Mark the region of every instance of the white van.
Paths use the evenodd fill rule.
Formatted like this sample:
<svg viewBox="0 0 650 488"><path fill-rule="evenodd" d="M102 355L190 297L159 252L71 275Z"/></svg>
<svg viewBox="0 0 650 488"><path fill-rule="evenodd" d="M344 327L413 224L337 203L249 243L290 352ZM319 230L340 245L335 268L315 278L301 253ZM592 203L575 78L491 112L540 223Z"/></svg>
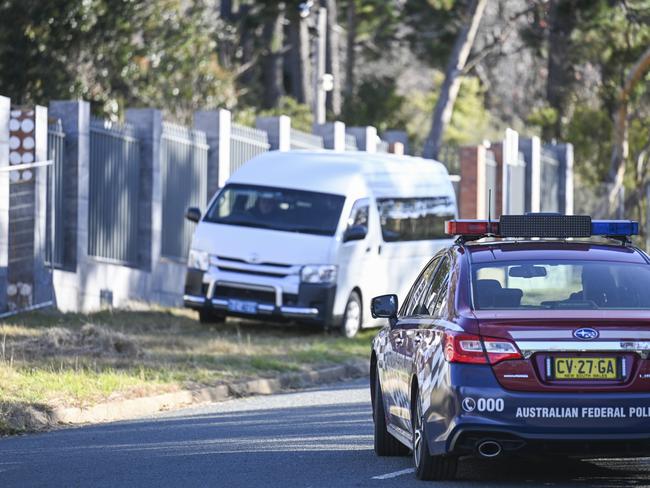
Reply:
<svg viewBox="0 0 650 488"><path fill-rule="evenodd" d="M184 299L185 306L199 311L202 321L217 322L231 316L316 323L328 328L341 328L347 337L353 337L360 328L374 325L370 312L370 298L399 289L402 297L418 272L437 250L451 242L444 232L444 221L457 217L455 192L446 169L441 163L414 157L358 152L309 151L273 152L258 156L244 164L212 199L204 216L195 208L188 209L187 218L198 223L190 249Z"/></svg>

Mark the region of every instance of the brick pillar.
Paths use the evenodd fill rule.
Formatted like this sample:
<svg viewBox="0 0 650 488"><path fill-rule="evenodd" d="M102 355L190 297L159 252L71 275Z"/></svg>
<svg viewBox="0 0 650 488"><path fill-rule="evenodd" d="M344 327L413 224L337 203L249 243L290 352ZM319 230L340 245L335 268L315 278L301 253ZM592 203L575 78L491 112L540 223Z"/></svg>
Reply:
<svg viewBox="0 0 650 488"><path fill-rule="evenodd" d="M392 154L399 155L405 155L405 150L404 146L405 145L400 142L393 142L389 144L389 148L388 152Z"/></svg>
<svg viewBox="0 0 650 488"><path fill-rule="evenodd" d="M203 111L197 111L194 116L194 127L206 133L207 143L209 147L208 156L208 198L212 197L220 187L224 186L226 181L230 176L230 144L231 136L232 116L230 111L223 109Z"/></svg>
<svg viewBox="0 0 650 488"><path fill-rule="evenodd" d="M290 117L282 115L277 117L258 117L256 120L256 128L267 133L271 150L288 151L291 149L291 121Z"/></svg>
<svg viewBox="0 0 650 488"><path fill-rule="evenodd" d="M8 310L7 300L9 237L9 173L7 170L9 166L9 131L10 109L10 99L0 95L0 315Z"/></svg>
<svg viewBox="0 0 650 488"><path fill-rule="evenodd" d="M322 137L323 137L324 147L325 149L329 149L337 151L345 151L346 141L345 142L346 130L345 123L338 121L318 125L314 125L313 129L313 133Z"/></svg>
<svg viewBox="0 0 650 488"><path fill-rule="evenodd" d="M460 218L469 219L483 219L487 218L486 164L486 148L483 144L476 146L465 146L460 148L460 169L461 175L460 188L459 212Z"/></svg>

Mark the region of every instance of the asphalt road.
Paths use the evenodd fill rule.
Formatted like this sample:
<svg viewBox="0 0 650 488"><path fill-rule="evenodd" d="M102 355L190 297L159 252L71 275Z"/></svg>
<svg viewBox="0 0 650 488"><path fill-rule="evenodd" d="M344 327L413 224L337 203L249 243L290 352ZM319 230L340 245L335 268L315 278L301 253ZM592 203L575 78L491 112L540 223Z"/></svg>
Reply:
<svg viewBox="0 0 650 488"><path fill-rule="evenodd" d="M296 393L242 399L164 414L140 420L64 430L43 434L0 439L0 487L108 487L129 486L162 488L175 486L224 487L362 487L427 486L413 478L410 458L377 458L372 451L372 429L368 390L365 379ZM594 461L504 460L498 461L467 460L461 464L459 481L435 486L471 487L534 486L590 486L609 487L650 486L650 459Z"/></svg>

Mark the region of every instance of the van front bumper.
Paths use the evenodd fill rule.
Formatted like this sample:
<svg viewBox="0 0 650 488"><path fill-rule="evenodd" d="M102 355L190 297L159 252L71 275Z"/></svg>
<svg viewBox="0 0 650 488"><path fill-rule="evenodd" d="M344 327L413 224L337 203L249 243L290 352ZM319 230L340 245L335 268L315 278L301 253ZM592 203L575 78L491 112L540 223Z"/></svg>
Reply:
<svg viewBox="0 0 650 488"><path fill-rule="evenodd" d="M332 313L336 291L336 285L314 284L301 283L298 288L298 293L290 295L284 292L280 287L267 285L262 286L258 284L206 278L205 273L195 269L189 269L186 280L185 292L183 299L185 307L197 310L210 310L225 316L234 316L258 319L276 320L300 320L328 326L337 320ZM246 301L255 303L255 311L242 312L233 308L233 301ZM265 292L274 294L272 301L268 299L259 301L247 296ZM218 293L223 289L227 289L233 296L223 296ZM292 304L283 303L287 300ZM237 290L242 291L238 296Z"/></svg>

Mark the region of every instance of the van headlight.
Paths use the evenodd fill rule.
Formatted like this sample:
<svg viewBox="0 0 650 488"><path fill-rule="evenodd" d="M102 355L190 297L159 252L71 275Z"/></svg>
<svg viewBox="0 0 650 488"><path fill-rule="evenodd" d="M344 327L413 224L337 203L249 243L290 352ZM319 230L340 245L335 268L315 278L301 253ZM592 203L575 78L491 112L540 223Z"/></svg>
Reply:
<svg viewBox="0 0 650 488"><path fill-rule="evenodd" d="M207 271L209 264L209 254L210 253L193 249L190 249L188 259L188 267L191 268L198 269L203 271Z"/></svg>
<svg viewBox="0 0 650 488"><path fill-rule="evenodd" d="M307 265L302 267L301 272L301 282L308 283L330 284L336 282L337 274L337 266L333 265Z"/></svg>

